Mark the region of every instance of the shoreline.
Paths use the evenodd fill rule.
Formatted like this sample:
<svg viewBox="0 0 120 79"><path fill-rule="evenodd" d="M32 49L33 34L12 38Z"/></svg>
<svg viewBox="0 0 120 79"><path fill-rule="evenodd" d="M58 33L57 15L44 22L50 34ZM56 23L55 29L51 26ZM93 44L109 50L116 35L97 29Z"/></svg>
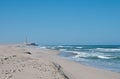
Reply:
<svg viewBox="0 0 120 79"><path fill-rule="evenodd" d="M120 73L115 72L106 70L104 69L98 69L98 68L85 65L69 60L65 59L62 57L58 55L59 51L53 50L45 49L34 47L16 44L17 45L0 45L0 57L2 60L0 63L0 79L19 79L23 78L28 79L120 79ZM14 66L13 68L13 64L10 63L14 63L15 68ZM7 72L7 73L5 72L6 70ZM13 71L14 69L14 73ZM19 71L20 69L20 73Z"/></svg>
<svg viewBox="0 0 120 79"><path fill-rule="evenodd" d="M75 45L70 45L70 47L64 46L63 47L55 46L47 47L51 49L54 48L55 50L59 50L61 53L57 55L59 55L65 58L66 59L82 64L86 65L87 66L95 67L96 68L103 69L114 72L120 73L119 67L120 69L119 59L120 57L119 56L120 52L119 48L116 48L119 46L115 46L111 45L103 47L104 46L100 46L90 45L89 47L87 46L81 45L73 46ZM111 47L113 48L110 48Z"/></svg>
<svg viewBox="0 0 120 79"><path fill-rule="evenodd" d="M70 59L68 59L64 57L62 57L63 59L71 61L85 66L88 66L93 68L100 69L112 72L119 73L120 73L120 71L117 71L108 69L101 67L92 65L86 64L88 63L83 63Z"/></svg>
<svg viewBox="0 0 120 79"><path fill-rule="evenodd" d="M120 71L111 70L103 67L92 65L85 63L84 63L70 59L69 59L65 57L60 55L60 54L62 51L57 50L53 49L43 48L40 49L47 49L52 51L56 51L58 53L54 54L57 55L66 60L74 62L85 66L91 66L89 67L100 69L112 72L119 73L120 73Z"/></svg>
<svg viewBox="0 0 120 79"><path fill-rule="evenodd" d="M66 59L63 57L58 55L60 52L61 51L49 49L43 49L41 50L46 50L56 52L58 52L51 55L56 55L55 57L55 59L57 55L57 58L58 59L54 60L54 57L52 61L56 62L62 66L64 70L65 68L65 71L70 72L68 73L72 75L73 73L75 75L77 70L76 68L76 71L73 72L73 70L69 70L77 66L79 68L80 65L83 69L82 71L84 71L84 69L88 69L89 70L90 69L89 73L90 73L93 71L97 72L96 71L100 74L96 74L101 78L98 78L96 77L95 79L97 79L104 78L102 79L106 78L104 79L119 79L120 77L120 73L111 71L104 69L98 68L83 64L73 61ZM113 77L115 78L109 77L108 76L110 76L107 74L111 74L110 75L113 74L117 74L116 77L117 78ZM78 79L82 76L79 76L79 74L77 74L76 77L74 76L72 76L76 78L73 79ZM72 67L67 69L66 67L70 66L68 65L75 65ZM89 77L85 78L87 77L84 78L84 76L82 79L89 79ZM87 73L89 72L85 71L84 75L85 77L86 72ZM92 74L90 74L91 77L91 75L94 76L96 75ZM105 72L107 76L105 76L104 77ZM81 68L79 72L78 70L78 73L81 71ZM67 62L67 66L66 64ZM94 79L94 78L94 77L92 78Z"/></svg>

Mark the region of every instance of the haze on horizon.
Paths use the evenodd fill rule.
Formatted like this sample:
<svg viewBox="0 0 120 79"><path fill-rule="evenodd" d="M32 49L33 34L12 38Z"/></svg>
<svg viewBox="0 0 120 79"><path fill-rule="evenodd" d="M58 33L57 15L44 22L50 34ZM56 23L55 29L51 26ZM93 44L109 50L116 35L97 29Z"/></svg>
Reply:
<svg viewBox="0 0 120 79"><path fill-rule="evenodd" d="M120 31L120 1L118 0L0 0L0 43L17 43L24 42L25 40L25 36L27 35L30 42L36 42L40 44L56 44L84 44L116 44L120 44L120 35L119 37Z"/></svg>

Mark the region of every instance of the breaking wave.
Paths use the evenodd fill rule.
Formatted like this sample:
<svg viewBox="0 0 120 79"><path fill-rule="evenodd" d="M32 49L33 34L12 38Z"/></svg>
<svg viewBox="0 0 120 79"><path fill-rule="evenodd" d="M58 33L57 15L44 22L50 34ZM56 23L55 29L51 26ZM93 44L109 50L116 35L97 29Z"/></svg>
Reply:
<svg viewBox="0 0 120 79"><path fill-rule="evenodd" d="M98 67L103 68L110 70L111 70L115 71L120 72L120 70L117 69L120 69L120 45L60 45L58 46L47 46L47 48L57 50L58 50L62 53L59 53L59 55L72 60L85 64Z"/></svg>
<svg viewBox="0 0 120 79"><path fill-rule="evenodd" d="M92 59L114 59L119 57L115 57L108 55L106 55L98 53L92 53L80 52L73 52L74 55L73 58L79 58Z"/></svg>
<svg viewBox="0 0 120 79"><path fill-rule="evenodd" d="M96 48L95 50L97 51L106 52L120 52L120 48Z"/></svg>
<svg viewBox="0 0 120 79"><path fill-rule="evenodd" d="M75 47L79 49L84 48L82 47Z"/></svg>

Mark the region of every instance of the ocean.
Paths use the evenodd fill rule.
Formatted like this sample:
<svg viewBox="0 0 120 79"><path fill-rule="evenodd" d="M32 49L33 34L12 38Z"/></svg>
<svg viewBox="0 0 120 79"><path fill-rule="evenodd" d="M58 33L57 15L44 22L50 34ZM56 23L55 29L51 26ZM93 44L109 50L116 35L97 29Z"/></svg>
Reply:
<svg viewBox="0 0 120 79"><path fill-rule="evenodd" d="M52 46L49 45L49 46L44 47L50 49L59 50L61 53L59 55L67 59L78 62L79 63L95 67L104 69L116 72L119 72L120 74L120 45L62 45L56 46L58 45Z"/></svg>

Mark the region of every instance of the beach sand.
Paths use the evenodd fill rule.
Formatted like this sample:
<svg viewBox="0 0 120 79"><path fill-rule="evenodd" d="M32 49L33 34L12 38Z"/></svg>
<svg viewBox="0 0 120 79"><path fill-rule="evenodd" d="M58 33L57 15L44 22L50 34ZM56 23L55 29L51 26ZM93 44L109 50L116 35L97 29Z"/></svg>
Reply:
<svg viewBox="0 0 120 79"><path fill-rule="evenodd" d="M96 69L98 68L91 67L84 65L68 60L65 59L57 55L60 52L54 50L44 49L32 46L27 46L20 44L16 44L12 45L0 45L0 79L120 79L120 73L118 73L101 69Z"/></svg>

